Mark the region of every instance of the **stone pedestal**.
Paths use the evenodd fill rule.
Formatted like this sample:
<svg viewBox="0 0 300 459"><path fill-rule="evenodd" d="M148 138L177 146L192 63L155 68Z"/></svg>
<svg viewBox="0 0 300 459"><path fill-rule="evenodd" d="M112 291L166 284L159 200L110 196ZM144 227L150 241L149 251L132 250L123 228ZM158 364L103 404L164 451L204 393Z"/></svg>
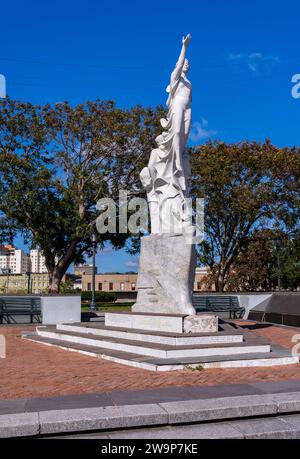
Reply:
<svg viewBox="0 0 300 459"><path fill-rule="evenodd" d="M196 262L196 258L195 247L186 236L174 234L153 234L141 238L141 249L137 287L138 291L137 300L131 311L136 312L162 314L176 314L195 315L196 312L192 304L192 296L194 281Z"/></svg>
<svg viewBox="0 0 300 459"><path fill-rule="evenodd" d="M216 333L218 330L218 318L215 314L203 313L190 316L171 314L131 313L119 312L113 313L105 313L105 326L110 327L114 327L138 330L146 330L158 332L164 332L184 334L197 333Z"/></svg>

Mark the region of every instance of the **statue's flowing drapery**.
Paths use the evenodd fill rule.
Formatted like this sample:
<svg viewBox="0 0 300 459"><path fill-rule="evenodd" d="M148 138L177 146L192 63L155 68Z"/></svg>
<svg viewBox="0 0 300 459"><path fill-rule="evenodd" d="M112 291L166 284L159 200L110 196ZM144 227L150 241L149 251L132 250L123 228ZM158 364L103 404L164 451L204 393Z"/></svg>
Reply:
<svg viewBox="0 0 300 459"><path fill-rule="evenodd" d="M170 213L176 216L175 232L181 232L182 223L186 218L184 208L185 199L187 196L189 175L190 175L188 155L185 152L185 147L189 133L191 121L191 100L192 86L186 77L186 72L184 67L188 65L185 59L185 48L183 45L183 50L172 74L170 83L167 89L169 96L167 101L168 113L166 118L161 120L161 125L165 131L156 139L159 148L152 150L148 166L141 173L141 178L147 190L150 209L152 232L164 232L164 228L169 233L170 223Z"/></svg>
<svg viewBox="0 0 300 459"><path fill-rule="evenodd" d="M165 118L160 121L164 132L156 138L157 148L152 150L148 165L141 172L140 176L147 193L151 220L151 235L142 237L137 286L138 292L137 301L133 307L133 312L169 313L195 316L196 312L192 303L192 294L194 283L196 260L195 244L193 240L195 229L192 223L190 210L187 206L189 170L189 157L185 149L191 122L191 100L192 86L186 76L190 66L185 58L186 48L190 40L190 35L182 39L182 49L178 60L172 73L167 91L169 95L167 102L168 112Z"/></svg>

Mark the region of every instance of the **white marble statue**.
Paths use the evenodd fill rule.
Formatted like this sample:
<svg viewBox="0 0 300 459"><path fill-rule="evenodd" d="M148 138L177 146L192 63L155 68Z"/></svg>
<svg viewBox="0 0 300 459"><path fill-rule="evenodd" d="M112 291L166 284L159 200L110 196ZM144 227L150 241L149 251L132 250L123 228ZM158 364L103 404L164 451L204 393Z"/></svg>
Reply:
<svg viewBox="0 0 300 459"><path fill-rule="evenodd" d="M156 139L157 146L151 153L148 165L140 173L141 180L146 190L150 210L151 226L151 234L141 238L141 253L139 263L139 271L137 285L138 292L137 301L131 310L135 312L147 312L163 314L182 314L192 316L196 314L192 301L196 261L195 244L190 236L194 234L195 228L192 224L190 209L185 205L188 194L188 182L190 174L189 157L185 149L191 125L191 107L192 87L187 77L189 65L186 59L186 49L191 38L188 34L182 41L182 48L179 58L171 75L170 83L167 89L169 96L167 101L168 111L166 118L161 120L161 125L164 130Z"/></svg>
<svg viewBox="0 0 300 459"><path fill-rule="evenodd" d="M188 183L190 172L188 154L184 151L191 125L191 112L192 86L187 77L189 66L186 56L186 49L191 39L190 33L182 39L182 48L179 58L171 75L170 83L167 89L169 96L167 101L168 111L166 119L160 119L164 132L156 138L157 148L152 150L148 166L141 171L140 178L146 190L150 210L151 226L151 233L155 234L166 233L173 233L182 234L185 230L192 229L191 216L185 205L185 200L188 196Z"/></svg>

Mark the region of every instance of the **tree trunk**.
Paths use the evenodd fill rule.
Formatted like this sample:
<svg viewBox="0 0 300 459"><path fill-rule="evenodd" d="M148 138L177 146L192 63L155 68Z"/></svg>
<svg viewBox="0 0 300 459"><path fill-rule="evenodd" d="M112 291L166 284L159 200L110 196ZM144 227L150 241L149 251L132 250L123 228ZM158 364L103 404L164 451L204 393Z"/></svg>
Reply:
<svg viewBox="0 0 300 459"><path fill-rule="evenodd" d="M49 272L49 293L53 293L54 294L59 293L60 284L62 279L63 275L62 271L60 269L54 268L52 272Z"/></svg>
<svg viewBox="0 0 300 459"><path fill-rule="evenodd" d="M63 277L70 265L74 260L76 245L78 241L77 239L74 239L66 251L64 257L58 262L56 266L54 265L47 265L47 267L49 274L50 285L49 288L49 293L59 293L59 288Z"/></svg>
<svg viewBox="0 0 300 459"><path fill-rule="evenodd" d="M225 272L224 268L221 267L218 271L216 276L215 283L215 288L217 292L222 292L224 291L225 283Z"/></svg>

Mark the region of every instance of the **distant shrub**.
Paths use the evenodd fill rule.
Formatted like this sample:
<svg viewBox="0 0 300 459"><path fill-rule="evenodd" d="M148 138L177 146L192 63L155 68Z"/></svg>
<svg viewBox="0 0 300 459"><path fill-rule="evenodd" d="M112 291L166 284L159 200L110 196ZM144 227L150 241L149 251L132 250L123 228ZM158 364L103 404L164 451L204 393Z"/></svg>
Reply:
<svg viewBox="0 0 300 459"><path fill-rule="evenodd" d="M117 300L117 296L116 293L112 292L95 292L95 300L97 303L104 302L114 302ZM81 297L82 299L82 301L91 301L92 299L92 292L90 291L82 291Z"/></svg>

